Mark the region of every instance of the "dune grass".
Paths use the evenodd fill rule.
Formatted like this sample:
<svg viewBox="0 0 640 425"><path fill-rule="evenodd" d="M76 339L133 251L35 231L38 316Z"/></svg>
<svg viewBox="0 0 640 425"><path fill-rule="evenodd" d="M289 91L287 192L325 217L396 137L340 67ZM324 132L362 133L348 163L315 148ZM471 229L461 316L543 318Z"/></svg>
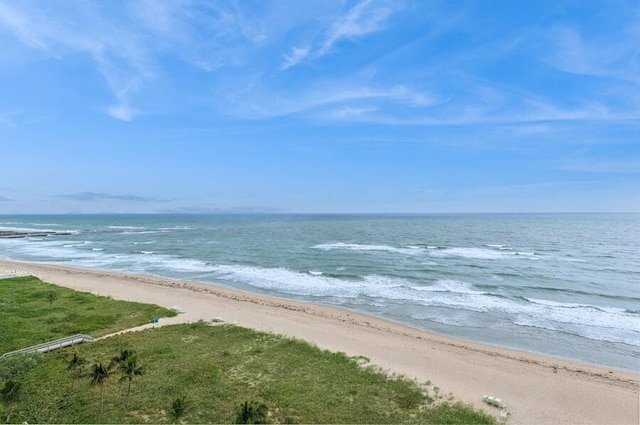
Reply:
<svg viewBox="0 0 640 425"><path fill-rule="evenodd" d="M436 397L433 388L396 376L389 376L366 364L367 360L321 350L302 341L230 325L211 326L205 322L183 325L175 325L126 334L48 354L36 367L16 378L22 383L20 401L12 406L10 421L19 423L171 423L177 419L173 413L177 400L180 410L179 421L193 423L230 423L235 421L239 405L246 401L267 406L269 423L496 423L492 418L464 405ZM145 374L133 378L129 395L126 382L120 383L121 374L114 371L104 384L102 412L100 388L90 385L90 378L85 376L74 382L68 365L73 349L80 357L88 359L88 365L98 362L106 364L125 349L134 350L138 364L144 367Z"/></svg>
<svg viewBox="0 0 640 425"><path fill-rule="evenodd" d="M0 279L0 321L2 328L0 335L0 354L55 339L79 333L99 336L147 323L154 317L176 316L176 312L154 305L114 300L110 298L77 291L46 283L32 276Z"/></svg>

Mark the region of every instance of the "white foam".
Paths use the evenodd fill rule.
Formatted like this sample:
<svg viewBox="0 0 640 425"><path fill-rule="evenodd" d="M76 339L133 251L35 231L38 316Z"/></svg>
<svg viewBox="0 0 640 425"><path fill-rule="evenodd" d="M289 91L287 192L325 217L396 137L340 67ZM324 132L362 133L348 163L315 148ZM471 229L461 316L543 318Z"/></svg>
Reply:
<svg viewBox="0 0 640 425"><path fill-rule="evenodd" d="M70 241L60 241L45 239L38 240L30 239L17 239L15 240L2 240L5 242L9 241L12 242L10 251L15 253L33 258L56 259L68 260L72 261L77 259L86 258L92 258L101 255L92 251L75 249L78 245L69 244Z"/></svg>
<svg viewBox="0 0 640 425"><path fill-rule="evenodd" d="M16 232L33 233L31 232L40 233L44 232L59 233L77 234L80 233L76 230L63 230L59 229L57 230L53 230L49 228L44 228L18 227L10 226L12 227L0 226L0 231L11 231ZM45 225L48 226L54 226L52 225Z"/></svg>
<svg viewBox="0 0 640 425"><path fill-rule="evenodd" d="M182 258L175 256L162 254L158 254L152 251L138 251L137 253L122 255L102 255L101 257L92 259L91 265L95 266L124 268L135 271L152 272L156 273L161 270L168 272L210 272L216 269L204 261L196 259Z"/></svg>
<svg viewBox="0 0 640 425"><path fill-rule="evenodd" d="M351 243L336 242L338 243L333 243L319 244L312 247L316 249L320 249L325 251L338 250L367 251L380 251L397 253L408 254L415 254L420 252L422 248L415 246L408 246L401 248L385 245L375 245Z"/></svg>
<svg viewBox="0 0 640 425"><path fill-rule="evenodd" d="M512 258L518 256L530 259L537 259L534 252L515 252L504 249L492 249L472 247L457 247L455 248L447 248L435 251L429 251L429 255L440 258L452 257L474 259L480 259L495 260Z"/></svg>
<svg viewBox="0 0 640 425"><path fill-rule="evenodd" d="M412 289L419 291L434 292L446 292L468 294L479 295L483 295L487 293L485 292L477 291L472 289L472 285L467 283L449 279L444 279L436 282L436 284L427 286L412 286Z"/></svg>
<svg viewBox="0 0 640 425"><path fill-rule="evenodd" d="M112 229L126 229L130 230L141 229L147 229L146 227L132 226L123 226L113 225L111 226L107 226L107 228Z"/></svg>
<svg viewBox="0 0 640 425"><path fill-rule="evenodd" d="M130 235L134 234L135 235L150 234L167 233L167 231L165 230L126 230L121 232L117 234L126 235Z"/></svg>
<svg viewBox="0 0 640 425"><path fill-rule="evenodd" d="M26 232L41 232L46 231L46 229L38 228L34 228L14 227L8 227L0 226L0 231L5 231Z"/></svg>
<svg viewBox="0 0 640 425"><path fill-rule="evenodd" d="M490 249L478 248L447 248L431 252L430 255L437 257L454 257L474 259L501 259L507 257L504 253Z"/></svg>
<svg viewBox="0 0 640 425"><path fill-rule="evenodd" d="M179 230L192 230L193 228L189 226L175 226L173 227L166 227L160 228L158 229L164 231Z"/></svg>
<svg viewBox="0 0 640 425"><path fill-rule="evenodd" d="M527 300L535 304L543 305L547 306L563 308L592 308L612 313L623 313L627 310L621 308L617 308L597 306L591 305L590 304L572 303L559 302L555 301L538 299L534 298L527 298Z"/></svg>
<svg viewBox="0 0 640 425"><path fill-rule="evenodd" d="M179 271L196 272L208 272L215 271L215 267L203 261L194 259L189 259L170 257L166 257L161 259L155 264L159 267L166 268Z"/></svg>
<svg viewBox="0 0 640 425"><path fill-rule="evenodd" d="M216 271L219 278L251 285L255 287L298 295L315 296L329 296L354 299L363 296L404 304L409 303L433 307L442 307L461 311L488 312L510 315L516 323L529 326L532 322L541 327L551 329L569 326L575 334L593 338L596 333L592 328L607 329L609 335L606 340L620 341L640 347L640 317L620 309L572 303L560 303L546 300L518 301L476 290L471 284L450 279L440 280L431 285L417 286L401 279L377 275L366 276L361 280L348 280L297 272L282 268L266 268L232 265L234 266L217 266Z"/></svg>
<svg viewBox="0 0 640 425"><path fill-rule="evenodd" d="M521 326L533 327L557 332L559 331L569 333L593 340L603 341L615 343L623 343L634 346L640 346L640 332L636 329L627 329L621 328L612 329L611 326L599 326L590 324L586 326L583 324L568 322L551 321L544 317L540 317L528 314L520 314L514 320L514 324Z"/></svg>

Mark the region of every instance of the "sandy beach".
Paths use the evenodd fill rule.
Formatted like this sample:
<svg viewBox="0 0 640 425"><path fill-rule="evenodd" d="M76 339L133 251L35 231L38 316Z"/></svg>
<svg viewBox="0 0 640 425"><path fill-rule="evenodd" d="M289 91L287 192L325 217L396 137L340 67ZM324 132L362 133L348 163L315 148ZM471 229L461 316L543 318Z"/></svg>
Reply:
<svg viewBox="0 0 640 425"><path fill-rule="evenodd" d="M456 399L470 403L498 417L501 411L482 402L483 395L500 397L510 413L507 423L514 424L638 424L640 420L640 374L621 371L475 344L439 336L373 317L334 308L258 295L221 287L169 279L51 265L0 260L0 275L34 275L47 282L78 290L125 300L152 303L171 308L177 306L185 312L175 318L161 319L159 325L220 318L229 323L304 339L322 348L370 358L371 362L390 372L402 374L422 382L429 380L444 393L452 393Z"/></svg>

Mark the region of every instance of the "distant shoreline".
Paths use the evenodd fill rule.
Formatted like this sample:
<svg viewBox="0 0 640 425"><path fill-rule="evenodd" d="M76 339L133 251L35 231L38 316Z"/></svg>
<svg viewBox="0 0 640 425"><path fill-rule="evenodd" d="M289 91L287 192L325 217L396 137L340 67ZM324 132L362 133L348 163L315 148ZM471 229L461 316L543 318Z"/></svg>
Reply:
<svg viewBox="0 0 640 425"><path fill-rule="evenodd" d="M497 409L484 405L481 398L485 395L502 397L512 415L508 423L636 423L639 412L638 404L640 375L632 373L451 339L378 318L336 308L254 294L227 288L187 281L47 264L0 260L0 275L34 275L47 282L79 290L126 300L158 304L170 308L178 305L186 313L160 321L165 324L220 318L227 322L255 329L283 334L309 341L324 349L369 357L373 363L387 370L423 381L430 380L445 392L452 392L455 398L497 414Z"/></svg>

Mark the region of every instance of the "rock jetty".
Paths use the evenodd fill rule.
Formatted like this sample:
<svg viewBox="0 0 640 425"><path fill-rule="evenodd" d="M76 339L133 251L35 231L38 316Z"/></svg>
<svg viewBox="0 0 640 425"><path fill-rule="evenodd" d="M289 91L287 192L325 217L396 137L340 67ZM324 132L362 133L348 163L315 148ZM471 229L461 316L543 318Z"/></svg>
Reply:
<svg viewBox="0 0 640 425"><path fill-rule="evenodd" d="M14 231L0 230L0 238L10 239L15 238L37 237L56 236L64 236L71 235L71 232L40 231Z"/></svg>

